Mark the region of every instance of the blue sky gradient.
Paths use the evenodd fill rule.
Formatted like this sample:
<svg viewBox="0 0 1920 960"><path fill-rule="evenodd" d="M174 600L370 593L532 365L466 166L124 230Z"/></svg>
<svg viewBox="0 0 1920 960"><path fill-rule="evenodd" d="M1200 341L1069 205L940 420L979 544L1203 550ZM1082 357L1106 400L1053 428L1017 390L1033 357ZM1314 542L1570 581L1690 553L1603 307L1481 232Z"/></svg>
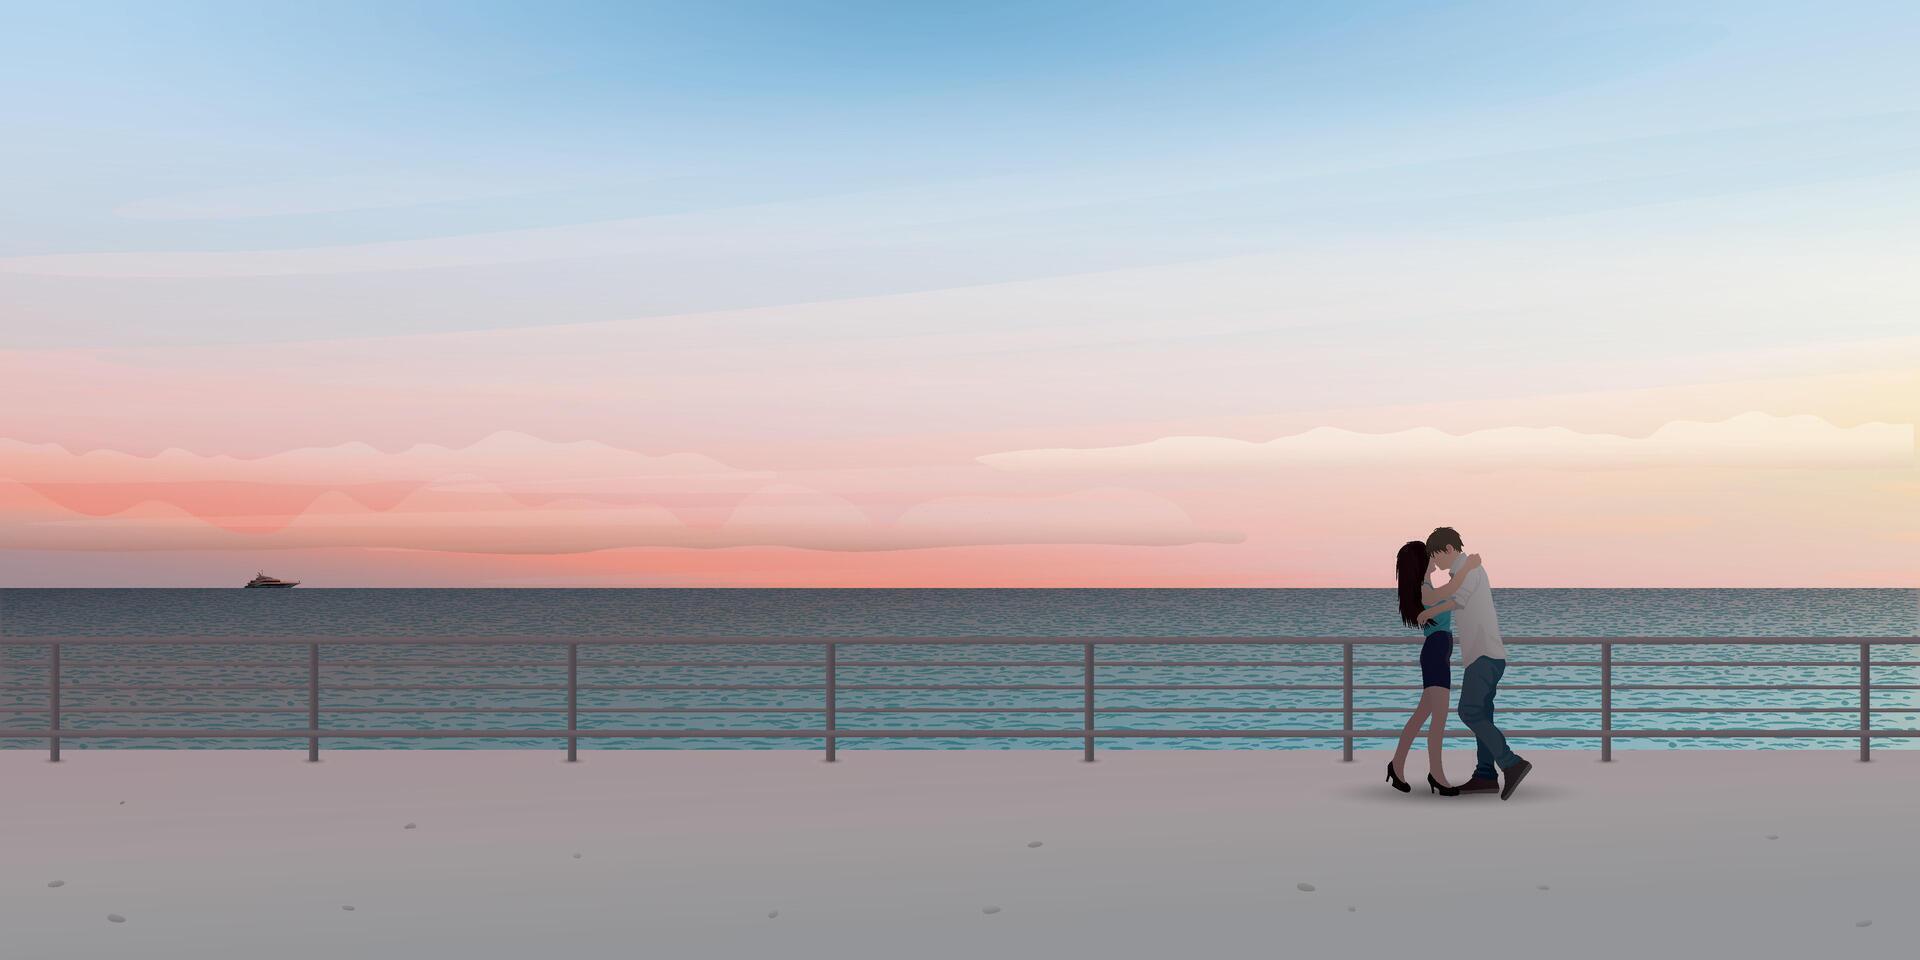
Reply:
<svg viewBox="0 0 1920 960"><path fill-rule="evenodd" d="M9 4L0 61L13 144L0 161L11 222L0 253L237 249L376 241L543 226L905 188L970 190L990 180L1003 200L1045 204L1066 184L1101 184L1130 199L1183 195L1195 185L1329 176L1401 184L1424 176L1423 198L1451 189L1443 161L1465 172L1457 191L1609 162L1644 138L1678 149L1720 189L1766 188L1780 171L1748 171L1753 148L1833 135L1833 126L1755 134L1748 128L1861 117L1828 146L1844 158L1838 174L1869 175L1912 153L1917 80L1907 63L1920 11L1905 4L1734 4L1006 3L388 4ZM118 215L130 203L210 191L283 192L285 215L147 221ZM1088 208L1068 191L1057 223L1072 228ZM1619 182L1602 182L1575 208L1611 202ZM1554 196L1539 211L1553 216L1570 202ZM1656 198L1693 189L1677 181Z"/></svg>

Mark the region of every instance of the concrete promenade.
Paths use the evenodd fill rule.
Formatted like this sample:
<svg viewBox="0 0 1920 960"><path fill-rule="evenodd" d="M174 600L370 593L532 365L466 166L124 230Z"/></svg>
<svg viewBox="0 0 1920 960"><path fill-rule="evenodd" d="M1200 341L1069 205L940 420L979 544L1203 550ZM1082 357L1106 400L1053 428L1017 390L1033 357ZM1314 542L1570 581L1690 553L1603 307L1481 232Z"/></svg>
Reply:
<svg viewBox="0 0 1920 960"><path fill-rule="evenodd" d="M9 956L28 958L409 958L862 958L1475 957L1899 957L1920 940L1920 752L1883 751L1865 765L1849 752L1619 751L1613 764L1581 751L1535 752L1536 771L1513 800L1398 795L1382 783L1383 754L1342 764L1333 751L1107 752L1088 765L1074 752L844 752L834 765L812 752L585 752L577 765L544 751L328 751L320 764L280 751L70 751L59 765L37 752L0 752L0 920ZM1450 773L1464 779L1471 754L1453 752Z"/></svg>

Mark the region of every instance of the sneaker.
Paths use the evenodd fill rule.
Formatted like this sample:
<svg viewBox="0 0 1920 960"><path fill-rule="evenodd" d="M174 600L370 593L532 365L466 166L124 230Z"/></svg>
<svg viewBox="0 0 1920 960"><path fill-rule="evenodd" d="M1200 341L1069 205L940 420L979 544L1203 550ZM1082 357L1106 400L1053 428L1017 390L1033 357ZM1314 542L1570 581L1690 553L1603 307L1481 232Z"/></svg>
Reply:
<svg viewBox="0 0 1920 960"><path fill-rule="evenodd" d="M1464 794L1471 793L1498 792L1501 788L1496 780L1476 777L1458 785L1460 792Z"/></svg>
<svg viewBox="0 0 1920 960"><path fill-rule="evenodd" d="M1531 763L1522 759L1512 766L1505 770L1504 785L1501 791L1501 799L1505 800L1510 798L1520 783L1532 769Z"/></svg>

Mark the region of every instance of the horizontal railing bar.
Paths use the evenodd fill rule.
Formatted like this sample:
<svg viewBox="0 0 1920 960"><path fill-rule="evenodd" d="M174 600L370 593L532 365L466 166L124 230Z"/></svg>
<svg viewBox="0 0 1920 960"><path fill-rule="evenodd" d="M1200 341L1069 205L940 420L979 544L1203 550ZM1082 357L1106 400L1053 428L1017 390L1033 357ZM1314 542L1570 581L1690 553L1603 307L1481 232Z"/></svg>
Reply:
<svg viewBox="0 0 1920 960"><path fill-rule="evenodd" d="M323 713L336 714L564 714L567 709L563 705L550 707L514 707L330 706L324 708ZM305 714L307 707L224 707L220 706L156 707L117 706L111 707L70 707L63 705L61 714L182 714ZM602 708L580 707L576 712L612 714L633 713L822 713L822 707L765 707L606 707ZM0 714L36 714L48 712L45 707L25 709L0 708Z"/></svg>
<svg viewBox="0 0 1920 960"><path fill-rule="evenodd" d="M62 670L89 669L183 668L247 668L251 669L284 668L306 671L310 665L304 660L210 660L188 661L162 660L131 660L93 661L67 656L62 659ZM321 664L323 670L360 667L440 667L444 666L522 668L565 668L565 661L405 660L335 660ZM9 666L46 666L45 662L26 662L9 660Z"/></svg>
<svg viewBox="0 0 1920 960"><path fill-rule="evenodd" d="M1806 661L1764 660L1744 661L1710 660L1614 660L1611 665L1616 668L1623 667L1646 668L1683 667L1745 668L1749 667L1858 668L1859 659L1846 660ZM1510 662L1531 668L1546 667L1602 667L1605 662L1598 660L1542 660L1524 659ZM1356 660L1355 667L1416 666L1412 661L1378 661ZM1870 661L1874 667L1920 667L1920 661ZM1100 665L1109 665L1105 660Z"/></svg>
<svg viewBox="0 0 1920 960"><path fill-rule="evenodd" d="M925 690L958 691L1037 690L1085 690L1085 684L838 684L839 690L894 691ZM1097 683L1092 686L1097 690L1154 691L1195 690L1344 690L1339 684L1133 684ZM1538 689L1597 690L1598 686L1563 684L1512 684L1507 689ZM1403 690L1418 689L1418 684L1356 684L1355 690Z"/></svg>
<svg viewBox="0 0 1920 960"><path fill-rule="evenodd" d="M94 662L64 658L63 669L142 668L293 668L305 671L309 665L303 660L203 661L139 660L121 660ZM446 667L566 669L566 661L414 660L334 660L322 664L323 671L358 668L431 668ZM581 660L579 667L718 667L731 668L754 667L820 667L824 661L719 661L697 660L611 661ZM9 661L9 667L46 666L45 661ZM1059 661L1060 665L1078 666L1077 662ZM1010 665L1004 662L980 664L992 666Z"/></svg>
<svg viewBox="0 0 1920 960"><path fill-rule="evenodd" d="M1687 667L1742 668L1750 667L1859 668L1859 659L1850 660L1804 661L1743 661L1709 660L1664 661L1648 660L1638 661L1614 660L1611 666L1642 668ZM1581 667L1598 668L1606 665L1600 660L1527 660L1511 661L1529 668L1550 667ZM1239 665L1221 662L1199 661L1176 663L1149 661L1132 662L1123 664L1110 661L1099 661L1099 666L1216 666ZM1356 668L1414 667L1418 664L1411 660L1355 660ZM1328 666L1344 666L1342 661L1259 664L1253 663L1244 665ZM1920 661L1871 661L1874 667L1920 667Z"/></svg>
<svg viewBox="0 0 1920 960"><path fill-rule="evenodd" d="M1121 661L1097 660L1096 665L1102 667L1343 667L1345 662L1335 660L1313 661L1172 661L1150 660ZM1679 661L1613 661L1613 667L1832 667L1858 668L1858 658L1841 661L1715 661L1701 660ZM1601 667L1603 660L1527 660L1517 661L1529 668L1548 667ZM1410 668L1418 665L1412 660L1357 660L1353 663L1356 668ZM1875 667L1920 666L1920 661L1873 661ZM912 660L885 665L912 665ZM1023 664L1013 663L1000 663L992 665L1018 666ZM1079 664L1062 662L1062 666L1075 666Z"/></svg>
<svg viewBox="0 0 1920 960"><path fill-rule="evenodd" d="M1268 690L1277 691L1300 690L1346 690L1349 686L1337 683L1315 684L1135 684L1097 683L1096 690L1159 691L1182 690ZM1598 684L1516 684L1503 684L1502 690L1519 690L1524 689L1545 690L1596 691L1600 689ZM1414 683L1395 684L1352 684L1350 689L1387 691L1420 689L1422 685ZM1079 685L1072 685L1072 689L1079 689Z"/></svg>
<svg viewBox="0 0 1920 960"><path fill-rule="evenodd" d="M566 669L563 661L408 660L373 660L324 662L323 673L351 669L400 668L427 668ZM63 669L132 669L281 668L307 670L305 661L121 661L93 663L69 660L63 663ZM581 660L579 668L650 668L654 667L748 669L783 668L822 668L825 661L743 661L663 660L604 661ZM1119 661L1097 660L1096 667L1332 668L1344 666L1343 660L1255 660L1233 661L1180 660L1139 660ZM839 667L881 668L902 667L993 668L1079 668L1084 661L925 661L921 660L841 661ZM1612 666L1643 668L1678 667L1752 668L1757 667L1857 668L1858 659L1842 661L1614 661ZM1599 660L1524 660L1526 667L1600 667ZM1356 668L1412 668L1413 661L1355 661ZM1920 667L1920 661L1872 661L1873 667ZM45 661L11 661L9 667L46 667Z"/></svg>
<svg viewBox="0 0 1920 960"><path fill-rule="evenodd" d="M1664 713L1738 714L1801 713L1834 713L1857 714L1859 710L1858 706L1831 707L1622 707L1616 706L1611 708L1613 713L1659 714ZM1876 706L1871 708L1871 713L1920 713L1920 708L1888 708ZM1553 712L1544 709L1520 706L1500 708L1504 712ZM1597 712L1596 708L1568 708L1570 712Z"/></svg>
<svg viewBox="0 0 1920 960"><path fill-rule="evenodd" d="M1146 667L1343 667L1344 661L1338 660L1258 660L1236 661L1165 661L1155 660L1115 661L1095 659L1096 667L1125 667L1129 668ZM1356 661L1356 666L1404 667L1413 662L1395 660L1374 662Z"/></svg>
<svg viewBox="0 0 1920 960"><path fill-rule="evenodd" d="M1229 713L1267 713L1338 714L1345 712L1344 707L1127 707L1103 706L1095 709L1100 714L1146 714L1169 713L1194 714ZM1611 712L1653 714L1670 713L1741 714L1806 713L1835 713L1858 714L1858 707L1760 707L1748 708L1726 707L1614 707ZM840 707L840 713L929 713L1033 713L1052 712L1075 713L1083 711L1081 707L1039 707L1017 708L983 707L896 707L852 708ZM1502 714L1601 714L1600 707L1540 707L1524 705L1509 705L1500 707ZM1353 713L1404 714L1413 712L1414 706L1355 707ZM1920 708L1887 708L1875 706L1872 713L1920 713Z"/></svg>
<svg viewBox="0 0 1920 960"><path fill-rule="evenodd" d="M566 684L504 683L489 682L456 684L340 683L326 685L328 690L364 692L418 691L457 692L497 690L542 691L565 691ZM69 684L62 688L69 692L121 692L134 691L225 692L295 691L305 689L301 684ZM1320 691L1348 689L1340 684L1148 684L1096 683L1095 690L1148 692L1165 691ZM936 691L963 692L1084 690L1085 684L837 684L841 691ZM680 684L579 684L580 691L705 691L756 690L793 692L821 690L824 684L760 684L684 683ZM1831 691L1860 690L1860 684L1614 684L1614 691L1688 690L1693 691ZM1504 685L1505 690L1600 691L1599 684L1519 683ZM1419 689L1418 683L1395 684L1353 684L1353 690L1391 691ZM1920 684L1872 684L1873 690L1894 691L1920 690ZM37 690L41 687L8 686L0 691Z"/></svg>
<svg viewBox="0 0 1920 960"><path fill-rule="evenodd" d="M839 683L836 688L841 691L905 691L918 690L941 691L1058 691L1066 690L1079 691L1085 689L1082 683L1047 684L1038 683L1026 684L910 684L870 683L862 684Z"/></svg>
<svg viewBox="0 0 1920 960"><path fill-rule="evenodd" d="M836 706L837 712L847 714L928 714L955 713L963 714L1034 713L1084 713L1084 706L1063 707L1032 707L966 706L944 707L935 706L923 707L854 707ZM1099 708L1098 712L1123 712L1116 708Z"/></svg>
<svg viewBox="0 0 1920 960"><path fill-rule="evenodd" d="M715 661L693 660L668 661L593 661L582 659L579 668L633 668L666 667L698 668L713 667L736 668L777 667L790 668L825 668L824 660L802 661ZM940 667L973 668L1082 667L1082 661L983 661L977 660L955 661L917 660L903 661L873 661L837 660L837 668ZM349 664L337 663L333 666L344 666Z"/></svg>
<svg viewBox="0 0 1920 960"><path fill-rule="evenodd" d="M722 707L579 707L576 712L584 714L675 714L730 713L748 714L757 713L824 713L824 706L800 706L738 707L726 706ZM378 708L365 708L365 712L378 712Z"/></svg>
<svg viewBox="0 0 1920 960"><path fill-rule="evenodd" d="M1857 669L1860 661L1856 658L1847 660L1804 661L1766 660L1744 661L1710 660L1614 660L1611 665L1616 668L1708 667L1721 668L1778 667L1846 668ZM1546 667L1601 667L1605 662L1598 660L1540 660L1526 659L1511 662L1531 668ZM1417 666L1413 661L1378 661L1356 660L1355 667ZM1872 666L1893 668L1908 667L1920 667L1920 661L1871 661ZM1340 661L1312 664L1340 666ZM1191 665L1222 665L1202 661ZM1143 662L1138 665L1163 665L1153 662ZM1115 665L1107 661L1101 661L1100 666Z"/></svg>
<svg viewBox="0 0 1920 960"><path fill-rule="evenodd" d="M662 730L653 727L636 730L600 730L596 728L561 728L550 730L382 730L309 730L297 727L286 730L166 730L162 728L141 728L86 730L60 729L61 740L70 737L149 739L172 736L181 739L328 739L446 739L450 737L473 737L503 739L563 739L567 737L770 737L819 739L828 735L878 735L873 732L834 730ZM960 737L984 737L988 735L1013 735L1017 737L1051 737L1055 735L1082 735L1078 730L1019 730L1007 733L975 731L951 733ZM0 737L46 737L51 730L0 730ZM940 733L909 729L905 737L923 737Z"/></svg>
<svg viewBox="0 0 1920 960"><path fill-rule="evenodd" d="M836 661L836 668L946 667L963 668L1015 668L1032 667L1063 668L1067 667L1076 668L1083 666L1083 661L1022 661L1014 660L992 661L970 660L945 661L895 660L852 660L840 659ZM823 666L819 661L812 666Z"/></svg>
<svg viewBox="0 0 1920 960"><path fill-rule="evenodd" d="M115 692L138 691L207 692L253 692L276 691L285 692L306 690L305 684L260 684L256 683L206 684L118 684L68 683L61 686L62 692ZM44 684L28 687L24 686L0 688L0 690L45 691Z"/></svg>
<svg viewBox="0 0 1920 960"><path fill-rule="evenodd" d="M1843 661L1720 661L1700 660L1678 661L1632 661L1615 659L1612 664L1615 668L1624 667L1646 668L1651 667L1709 667L1732 668L1761 667L1840 667L1857 669L1860 661L1856 658ZM1873 667L1920 667L1920 661L1872 661ZM1560 664L1541 661L1526 660L1521 662L1528 666L1589 665L1585 664ZM1597 660L1590 665L1599 665Z"/></svg>
<svg viewBox="0 0 1920 960"><path fill-rule="evenodd" d="M307 707L69 707L62 705L62 715L91 714L221 715L226 714L305 714ZM564 715L567 707L561 705L552 707L428 707L406 706L382 707L325 707L323 714L547 714ZM578 707L577 712L583 714L698 714L823 713L820 707L771 706L767 707ZM42 714L47 712L46 708L16 710L0 708L0 714Z"/></svg>
<svg viewBox="0 0 1920 960"><path fill-rule="evenodd" d="M425 691L458 692L472 690L566 691L567 684L512 684L496 683L474 684L389 684L335 683L327 685L326 689L334 691ZM722 691L727 690L814 691L822 689L822 683L802 684L583 684L575 688L581 691Z"/></svg>
<svg viewBox="0 0 1920 960"><path fill-rule="evenodd" d="M821 691L825 684L816 682L809 684L587 684L579 684L577 690L584 691L661 691L754 690L777 691ZM840 689L850 689L845 685L840 685ZM345 689L337 685L335 689Z"/></svg>
<svg viewBox="0 0 1920 960"><path fill-rule="evenodd" d="M1079 729L1052 731L1044 730L871 730L841 727L832 732L835 737L912 738L937 738L941 737L1041 739L1046 738L1081 739L1090 734L1097 739L1199 738L1218 739L1339 739L1349 736L1356 738L1392 739L1401 735L1399 729L1307 730L1262 729L1244 730L1223 729L1205 730L1098 729L1090 733ZM1855 728L1752 730L1612 730L1613 737L1664 738L1812 738L1855 739L1860 732ZM1508 738L1559 739L1598 739L1603 731L1594 729L1504 730ZM1875 731L1873 738L1920 738L1920 730ZM1471 730L1445 730L1446 736L1455 739L1473 739ZM626 736L626 732L615 732L607 736Z"/></svg>
<svg viewBox="0 0 1920 960"><path fill-rule="evenodd" d="M336 706L324 708L327 714L564 714L565 706L539 707ZM306 707L202 706L180 707L63 707L62 714L302 714ZM717 706L709 707L579 707L577 712L585 714L696 714L823 713L825 708L804 706ZM993 714L1082 713L1083 707L932 706L928 707L838 707L840 713L859 714ZM1098 714L1341 714L1343 707L1098 707ZM1613 707L1613 713L1658 714L1858 714L1858 707ZM1506 714L1599 714L1599 707L1542 707L1521 705L1502 708ZM1406 714L1415 708L1408 706L1354 708L1356 714ZM0 707L0 715L36 715L48 712L42 707ZM1920 708L1875 707L1874 714L1920 714Z"/></svg>
<svg viewBox="0 0 1920 960"><path fill-rule="evenodd" d="M825 663L821 660L733 661L705 660L642 660L620 661L580 659L577 665L579 669L596 668L696 667L735 668L821 668ZM359 661L337 660L323 665L328 668L349 668L369 666L431 666L454 665L477 667L492 667L501 665L485 661ZM539 661L529 662L524 665L542 668L564 669L569 665L563 660L550 662Z"/></svg>
<svg viewBox="0 0 1920 960"><path fill-rule="evenodd" d="M1650 690L1732 690L1775 691L1860 690L1861 684L1856 682L1847 684L1615 684L1612 689L1619 691ZM1920 689L1920 685L1881 684L1876 682L1871 685L1873 690L1901 690Z"/></svg>
<svg viewBox="0 0 1920 960"><path fill-rule="evenodd" d="M450 693L491 690L566 691L566 684L504 683L487 682L454 684L340 683L326 685L328 690L364 692L393 691L433 691ZM294 691L306 689L299 684L81 684L64 685L62 689L69 692L171 691L176 692L235 692ZM1148 684L1096 683L1095 690L1148 692L1165 691L1319 691L1348 689L1340 684ZM1084 690L1085 684L837 684L841 691L936 691L963 692ZM686 683L680 684L579 684L580 691L725 691L729 690L810 691L823 689L823 684L757 684ZM1836 691L1861 689L1861 684L1716 684L1614 684L1614 691L1686 690L1693 691ZM1506 690L1600 691L1599 684L1519 683L1503 685ZM1352 684L1354 690L1390 691L1419 689L1418 683L1395 684ZM1920 684L1873 684L1874 691L1920 691ZM41 690L39 686L0 686L0 691Z"/></svg>
<svg viewBox="0 0 1920 960"><path fill-rule="evenodd" d="M469 636L269 636L229 637L129 635L121 636L0 636L0 646L35 647L58 643L64 645L324 645L331 646L364 645L413 646L446 645L485 646L530 645L782 646L827 644L925 646L966 645L1080 645L1121 646L1154 645L1182 646L1313 645L1417 645L1424 641L1417 635L1380 637L1224 636L954 636L905 637L771 636L661 636L627 637L547 635L483 637ZM1511 645L1580 646L1601 644L1659 646L1712 645L1920 645L1920 636L1824 637L1509 637L1504 642Z"/></svg>
<svg viewBox="0 0 1920 960"><path fill-rule="evenodd" d="M116 706L90 707L76 707L63 704L61 710L63 716L82 714L205 714L215 715L226 714L303 714L307 712L307 707L267 707L245 706L228 707L214 706L150 707ZM0 713L46 713L47 707L26 710L0 709Z"/></svg>
<svg viewBox="0 0 1920 960"><path fill-rule="evenodd" d="M808 729L640 729L560 728L541 730L509 729L416 729L382 730L292 728L281 730L223 730L140 728L118 729L75 729L62 727L56 733L63 738L300 739L319 737L328 739L503 738L526 739L599 738L851 738L928 738L1081 739L1091 736L1101 739L1173 738L1248 739L1296 738L1300 739L1395 738L1401 731L1390 729L1251 729L1093 729L945 730L860 728ZM1861 734L1857 728L1809 729L1777 729L1613 730L1605 732L1616 738L1806 738L1855 739ZM1597 739L1604 732L1597 729L1508 730L1507 738L1562 739ZM56 732L50 729L0 728L0 738L44 738ZM1920 730L1874 730L1871 738L1920 738ZM1446 733L1457 739L1472 738L1472 731L1454 730Z"/></svg>

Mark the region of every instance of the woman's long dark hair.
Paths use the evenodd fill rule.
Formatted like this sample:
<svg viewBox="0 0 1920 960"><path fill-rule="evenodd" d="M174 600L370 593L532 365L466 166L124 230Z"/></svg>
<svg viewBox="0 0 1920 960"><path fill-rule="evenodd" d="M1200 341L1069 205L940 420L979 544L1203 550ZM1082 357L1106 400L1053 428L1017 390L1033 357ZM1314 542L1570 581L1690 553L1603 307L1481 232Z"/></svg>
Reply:
<svg viewBox="0 0 1920 960"><path fill-rule="evenodd" d="M1425 608L1422 589L1430 566L1429 554L1423 541L1410 541L1400 548L1395 560L1399 612L1404 625L1417 628L1419 615Z"/></svg>

